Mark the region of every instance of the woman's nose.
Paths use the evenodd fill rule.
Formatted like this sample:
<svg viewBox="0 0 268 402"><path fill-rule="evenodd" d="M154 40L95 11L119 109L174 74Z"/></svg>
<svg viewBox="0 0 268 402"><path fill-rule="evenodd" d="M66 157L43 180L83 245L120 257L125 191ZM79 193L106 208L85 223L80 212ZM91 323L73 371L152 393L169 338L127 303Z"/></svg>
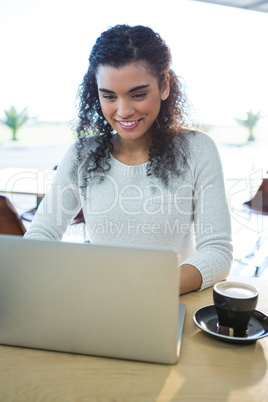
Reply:
<svg viewBox="0 0 268 402"><path fill-rule="evenodd" d="M118 100L118 105L117 112L118 116L124 119L126 119L133 115L134 111L134 109L131 103L132 102L130 102L126 100L120 100L119 102Z"/></svg>

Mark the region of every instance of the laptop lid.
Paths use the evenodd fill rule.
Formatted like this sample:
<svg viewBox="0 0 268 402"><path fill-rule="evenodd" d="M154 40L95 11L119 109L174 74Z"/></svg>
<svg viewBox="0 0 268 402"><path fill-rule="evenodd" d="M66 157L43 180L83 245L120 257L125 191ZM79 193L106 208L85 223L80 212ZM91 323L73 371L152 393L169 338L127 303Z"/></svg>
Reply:
<svg viewBox="0 0 268 402"><path fill-rule="evenodd" d="M177 353L179 349L178 332L179 315L183 318L185 310L179 314L178 305L178 264L176 254L168 251L111 247L25 239L11 236L0 236L0 343L10 345L92 355L159 363L173 364L177 362Z"/></svg>

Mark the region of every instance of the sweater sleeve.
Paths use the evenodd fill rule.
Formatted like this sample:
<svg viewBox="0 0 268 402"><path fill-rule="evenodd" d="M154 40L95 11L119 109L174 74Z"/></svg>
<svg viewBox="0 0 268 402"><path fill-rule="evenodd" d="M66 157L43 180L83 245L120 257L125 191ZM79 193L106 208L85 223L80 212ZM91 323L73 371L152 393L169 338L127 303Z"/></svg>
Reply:
<svg viewBox="0 0 268 402"><path fill-rule="evenodd" d="M222 166L217 148L213 140L207 135L203 133L199 133L193 141L192 146L192 170L194 195L193 199L194 223L196 246L197 252L183 263L195 266L200 271L202 278L202 285L200 291L227 277L230 271L232 259L231 228L230 216L226 198Z"/></svg>
<svg viewBox="0 0 268 402"><path fill-rule="evenodd" d="M77 167L76 148L74 143L68 150L58 168L53 182L48 192L41 202L32 222L24 237L43 240L61 240L69 224L81 207L79 195L79 190L77 172Z"/></svg>

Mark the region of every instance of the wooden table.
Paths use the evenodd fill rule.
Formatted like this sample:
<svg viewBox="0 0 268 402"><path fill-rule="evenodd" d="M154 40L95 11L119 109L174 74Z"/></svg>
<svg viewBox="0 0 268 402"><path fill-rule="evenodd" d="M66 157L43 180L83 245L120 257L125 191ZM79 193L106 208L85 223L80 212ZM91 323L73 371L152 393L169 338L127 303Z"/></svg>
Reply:
<svg viewBox="0 0 268 402"><path fill-rule="evenodd" d="M224 402L251 401L266 402L268 395L268 337L251 344L242 345L226 343L218 340L199 330L194 324L192 318L194 312L199 308L212 303L212 287L204 291L188 294L181 297L181 302L186 303L187 309L180 356L178 363L174 366L161 365L51 352L13 347L0 346L0 401L35 401L82 401L150 402L155 401ZM241 281L248 281L259 288L260 293L258 305L258 310L268 313L268 295L266 283L268 276L260 278L229 278Z"/></svg>

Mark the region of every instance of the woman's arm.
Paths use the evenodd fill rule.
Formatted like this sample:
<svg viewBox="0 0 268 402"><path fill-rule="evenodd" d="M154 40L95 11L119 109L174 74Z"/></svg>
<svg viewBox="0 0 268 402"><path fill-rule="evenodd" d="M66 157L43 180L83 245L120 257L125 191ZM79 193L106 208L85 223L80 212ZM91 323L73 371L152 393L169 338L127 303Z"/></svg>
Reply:
<svg viewBox="0 0 268 402"><path fill-rule="evenodd" d="M79 195L79 192L76 168L77 161L75 143L69 149L63 159L58 168L53 182L48 192L42 201L30 226L24 237L43 240L61 240L68 226L72 219L77 213L81 207Z"/></svg>
<svg viewBox="0 0 268 402"><path fill-rule="evenodd" d="M183 262L185 265L182 270L182 292L186 289L194 290L194 288L202 290L227 277L230 271L232 259L231 228L230 216L226 198L224 181L222 167L217 148L213 140L207 135L203 133L197 133L191 142L190 167L192 169L193 185L194 190L193 195L193 211L196 247L196 253ZM194 269L198 270L202 278L201 284L198 275ZM192 280L193 286L188 282Z"/></svg>

